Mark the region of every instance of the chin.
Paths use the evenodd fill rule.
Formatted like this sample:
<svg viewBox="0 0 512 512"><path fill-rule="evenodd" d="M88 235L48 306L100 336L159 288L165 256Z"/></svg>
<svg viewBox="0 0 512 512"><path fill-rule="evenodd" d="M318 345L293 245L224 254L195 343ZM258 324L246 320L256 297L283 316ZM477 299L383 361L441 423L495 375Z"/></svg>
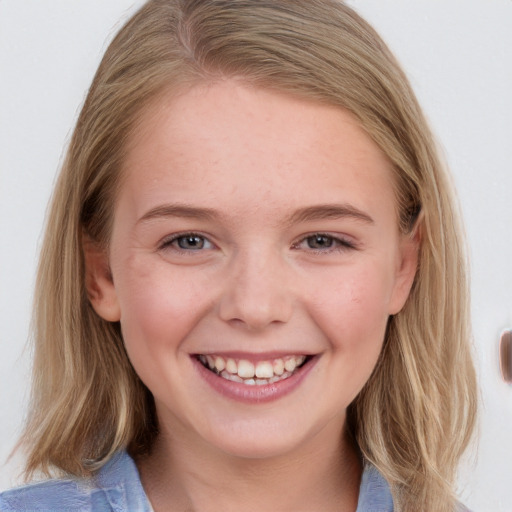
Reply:
<svg viewBox="0 0 512 512"><path fill-rule="evenodd" d="M273 415L269 415L268 418L236 419L230 421L226 419L216 430L211 424L208 432L201 436L205 442L213 448L229 456L244 459L272 459L296 455L303 450L307 449L323 437L330 438L331 443L335 438L340 439L343 428L343 418L338 418L327 428L317 425L309 425L298 420L296 416L284 418L277 418Z"/></svg>

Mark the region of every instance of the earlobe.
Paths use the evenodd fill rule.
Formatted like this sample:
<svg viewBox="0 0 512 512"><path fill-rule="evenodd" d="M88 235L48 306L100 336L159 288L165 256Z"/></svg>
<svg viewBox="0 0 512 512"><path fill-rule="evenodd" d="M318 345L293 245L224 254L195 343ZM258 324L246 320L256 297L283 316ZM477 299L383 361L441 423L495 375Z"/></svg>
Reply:
<svg viewBox="0 0 512 512"><path fill-rule="evenodd" d="M417 272L419 260L419 255L422 237L422 219L418 218L412 231L408 235L403 235L400 250L400 260L397 269L392 298L390 305L390 314L397 314L403 307L409 295Z"/></svg>
<svg viewBox="0 0 512 512"><path fill-rule="evenodd" d="M82 245L84 253L85 269L85 285L88 298L96 313L105 320L112 322L116 322L120 320L120 310L116 292L109 265L107 251L100 246L86 235L83 235Z"/></svg>

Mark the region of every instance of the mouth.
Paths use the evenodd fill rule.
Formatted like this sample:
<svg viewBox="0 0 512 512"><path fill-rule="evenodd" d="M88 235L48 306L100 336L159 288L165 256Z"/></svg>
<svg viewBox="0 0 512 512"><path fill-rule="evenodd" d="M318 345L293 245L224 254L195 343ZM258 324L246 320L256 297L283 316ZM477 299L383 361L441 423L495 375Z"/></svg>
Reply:
<svg viewBox="0 0 512 512"><path fill-rule="evenodd" d="M247 359L239 359L213 354L200 354L195 357L205 368L220 377L226 380L243 384L250 386L264 386L286 380L296 373L311 360L313 356L307 355L289 355L277 358L265 359L257 361L250 361Z"/></svg>

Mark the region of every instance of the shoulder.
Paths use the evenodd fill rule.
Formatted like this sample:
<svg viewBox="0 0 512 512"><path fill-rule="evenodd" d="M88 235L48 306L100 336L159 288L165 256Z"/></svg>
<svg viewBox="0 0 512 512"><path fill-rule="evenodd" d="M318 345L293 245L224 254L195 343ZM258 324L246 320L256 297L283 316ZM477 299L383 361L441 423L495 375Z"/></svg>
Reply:
<svg viewBox="0 0 512 512"><path fill-rule="evenodd" d="M390 488L388 483L377 469L372 464L366 463L364 469L360 485L359 500L356 512L364 512L368 511L377 512L394 512L393 500Z"/></svg>
<svg viewBox="0 0 512 512"><path fill-rule="evenodd" d="M38 483L31 484L10 490L0 494L0 509L2 512L51 510L61 512L74 510L79 511L86 511L91 510L91 495L94 489L88 489L86 485L80 481L68 480L50 480Z"/></svg>
<svg viewBox="0 0 512 512"><path fill-rule="evenodd" d="M356 512L394 512L393 498L389 484L375 466L371 465L370 463L366 463L364 469L360 486L360 492L358 506ZM456 508L454 512L472 512L461 503L457 503Z"/></svg>
<svg viewBox="0 0 512 512"><path fill-rule="evenodd" d="M132 459L124 452L120 452L105 465L94 478L86 479L55 479L27 485L13 489L0 494L0 511L5 512L50 511L54 512L105 512L114 511L119 512L137 510L144 512L150 512L149 504L142 487L136 467Z"/></svg>

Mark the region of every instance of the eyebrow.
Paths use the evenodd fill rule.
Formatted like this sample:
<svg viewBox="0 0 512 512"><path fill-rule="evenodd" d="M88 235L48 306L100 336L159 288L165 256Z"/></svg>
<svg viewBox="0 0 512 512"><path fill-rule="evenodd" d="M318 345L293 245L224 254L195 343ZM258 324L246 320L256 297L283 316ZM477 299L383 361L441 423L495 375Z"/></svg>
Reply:
<svg viewBox="0 0 512 512"><path fill-rule="evenodd" d="M368 224L374 224L374 220L366 213L350 204L326 204L322 205L317 205L300 209L292 214L289 219L289 223L291 224L310 221L332 219L350 218L361 221Z"/></svg>
<svg viewBox="0 0 512 512"><path fill-rule="evenodd" d="M164 205L160 205L146 212L138 221L139 222L160 218L173 217L191 218L201 220L213 220L219 218L219 214L214 209L194 207L182 204L166 204Z"/></svg>
<svg viewBox="0 0 512 512"><path fill-rule="evenodd" d="M319 220L349 218L361 221L367 224L374 224L374 220L366 213L350 204L323 204L302 208L292 213L287 219L287 223L291 224ZM223 217L216 209L195 207L184 204L164 204L151 209L142 216L137 223L159 218L175 217L188 218L200 220L218 220Z"/></svg>

